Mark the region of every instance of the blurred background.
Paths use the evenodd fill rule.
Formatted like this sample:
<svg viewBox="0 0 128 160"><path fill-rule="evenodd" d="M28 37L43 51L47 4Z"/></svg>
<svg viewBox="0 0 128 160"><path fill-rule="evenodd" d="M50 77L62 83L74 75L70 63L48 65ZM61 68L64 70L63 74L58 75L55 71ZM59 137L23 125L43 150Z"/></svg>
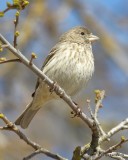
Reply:
<svg viewBox="0 0 128 160"><path fill-rule="evenodd" d="M18 47L27 58L30 58L31 53L35 52L38 57L34 62L40 69L44 60L53 46L57 42L58 38L62 33L75 26L85 26L91 30L96 35L100 37L100 40L93 44L93 51L95 59L95 73L92 79L88 84L87 88L73 98L88 115L88 111L85 99L90 98L92 107L94 107L94 89L104 89L107 95L104 101L104 107L100 110L99 117L101 123L105 131L107 131L124 119L128 116L128 44L128 8L127 10L128 0L106 0L108 1L93 0L31 0L29 6L21 13L19 26L20 36L18 39ZM59 101L51 102L50 104L40 110L33 120L28 129L22 131L33 140L48 149L70 159L72 156L72 152L76 146L82 146L87 143L88 143L91 138L91 133L87 126L78 118L71 119L71 111L65 102L61 100ZM0 64L0 112L4 113L11 121L15 121L19 114L24 110L26 105L31 101L31 94L34 90L37 77L28 69L23 65L19 63ZM0 131L0 158L6 160L20 160L27 155L31 153L33 149L20 140L14 133L4 131ZM0 19L0 32L13 44L13 35L14 27L13 23L14 17L16 11L14 10L6 13L4 17ZM111 144L105 143L104 148L107 148L111 145L119 141L122 135L127 135L126 131L122 132L113 137ZM8 58L14 58L14 55L5 50L0 56ZM3 1L0 1L0 11L5 10L7 0ZM41 155L39 155L32 159L37 160L43 159L47 160L51 158ZM119 151L127 153L128 149L128 145L124 145ZM111 158L104 157L103 159L107 160ZM1 122L0 120L0 125L5 125Z"/></svg>

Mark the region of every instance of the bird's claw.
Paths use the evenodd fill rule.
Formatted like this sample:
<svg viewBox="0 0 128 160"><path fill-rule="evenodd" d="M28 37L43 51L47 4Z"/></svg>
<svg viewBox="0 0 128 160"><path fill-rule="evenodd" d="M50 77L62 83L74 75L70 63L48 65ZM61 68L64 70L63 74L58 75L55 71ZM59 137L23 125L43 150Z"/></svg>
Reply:
<svg viewBox="0 0 128 160"><path fill-rule="evenodd" d="M73 103L77 106L76 112L72 111L71 112L72 115L71 118L79 117L82 113L81 109L80 108L76 102Z"/></svg>
<svg viewBox="0 0 128 160"><path fill-rule="evenodd" d="M57 83L58 82L53 82L53 86L51 87L49 91L50 91L52 95L53 92L54 91L58 88Z"/></svg>
<svg viewBox="0 0 128 160"><path fill-rule="evenodd" d="M64 91L61 91L60 93L59 88L60 89L57 83L58 82L53 82L53 87L49 89L51 90L49 90L51 93L51 95L53 91L55 91L59 92L59 94L57 93L55 93L61 97L59 98L62 98L64 94Z"/></svg>

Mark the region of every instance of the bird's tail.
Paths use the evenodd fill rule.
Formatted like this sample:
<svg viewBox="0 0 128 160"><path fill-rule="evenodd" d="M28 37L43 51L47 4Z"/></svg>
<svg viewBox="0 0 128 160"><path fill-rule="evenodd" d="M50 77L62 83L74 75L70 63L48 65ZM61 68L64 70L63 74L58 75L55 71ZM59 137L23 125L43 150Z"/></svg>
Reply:
<svg viewBox="0 0 128 160"><path fill-rule="evenodd" d="M33 110L32 104L33 106L32 101L31 103L27 105L27 107L15 122L16 125L20 125L23 129L27 128L33 118L37 112L40 108L39 107L35 107Z"/></svg>

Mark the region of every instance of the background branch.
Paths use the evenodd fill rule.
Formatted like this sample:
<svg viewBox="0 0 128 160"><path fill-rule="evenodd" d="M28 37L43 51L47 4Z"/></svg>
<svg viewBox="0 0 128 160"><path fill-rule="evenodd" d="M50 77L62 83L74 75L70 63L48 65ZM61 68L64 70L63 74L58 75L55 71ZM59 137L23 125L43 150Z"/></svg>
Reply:
<svg viewBox="0 0 128 160"><path fill-rule="evenodd" d="M43 148L38 144L30 140L24 133L19 130L17 126L12 123L12 122L8 120L6 116L1 113L0 114L0 119L2 119L5 123L7 126L1 127L0 126L0 130L8 130L16 133L20 138L21 139L27 144L33 148L34 150L35 148L35 152L28 156L29 157L23 158L26 160L31 158L37 154L41 153L44 154L49 157L57 160L67 160L67 159L57 154L55 154L44 148Z"/></svg>
<svg viewBox="0 0 128 160"><path fill-rule="evenodd" d="M106 140L106 139L111 137L118 132L122 130L128 129L128 118L125 119L125 120L120 123L115 127L110 130L107 134L100 137L99 143L101 143Z"/></svg>
<svg viewBox="0 0 128 160"><path fill-rule="evenodd" d="M12 59L1 61L0 64L12 62L21 62L21 60L17 58L16 59Z"/></svg>

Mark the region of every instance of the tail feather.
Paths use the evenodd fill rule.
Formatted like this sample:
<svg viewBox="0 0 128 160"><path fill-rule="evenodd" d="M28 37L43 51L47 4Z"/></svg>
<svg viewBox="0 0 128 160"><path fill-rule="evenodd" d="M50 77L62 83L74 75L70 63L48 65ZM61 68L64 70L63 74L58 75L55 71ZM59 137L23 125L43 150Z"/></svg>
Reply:
<svg viewBox="0 0 128 160"><path fill-rule="evenodd" d="M27 128L33 118L37 112L40 108L39 107L35 107L37 108L33 110L32 103L33 102L31 102L19 117L15 122L16 125L20 125L23 129Z"/></svg>

